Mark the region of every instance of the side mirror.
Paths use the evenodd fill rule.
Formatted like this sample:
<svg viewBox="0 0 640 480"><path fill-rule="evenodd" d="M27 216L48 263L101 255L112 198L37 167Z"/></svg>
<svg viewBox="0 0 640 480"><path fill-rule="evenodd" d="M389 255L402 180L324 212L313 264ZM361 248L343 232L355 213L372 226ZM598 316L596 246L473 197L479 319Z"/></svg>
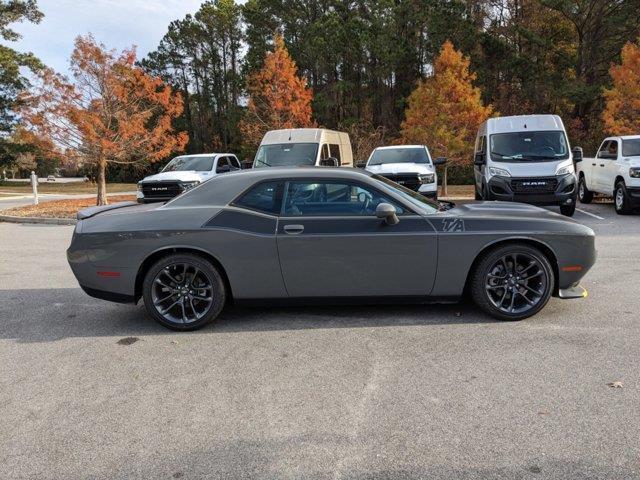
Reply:
<svg viewBox="0 0 640 480"><path fill-rule="evenodd" d="M251 169L253 166L253 161L249 160L244 160L246 161L241 162L241 169Z"/></svg>
<svg viewBox="0 0 640 480"><path fill-rule="evenodd" d="M217 167L216 173L226 173L231 171L231 169L230 165L226 164L228 165L224 165L218 168Z"/></svg>
<svg viewBox="0 0 640 480"><path fill-rule="evenodd" d="M329 167L335 167L339 166L337 158L333 157L328 157L328 158L320 160L320 166Z"/></svg>
<svg viewBox="0 0 640 480"><path fill-rule="evenodd" d="M356 168L359 168L364 169L366 166L366 162L357 162L355 165Z"/></svg>
<svg viewBox="0 0 640 480"><path fill-rule="evenodd" d="M476 153L474 156L474 165L479 166L485 165L485 154L483 153Z"/></svg>
<svg viewBox="0 0 640 480"><path fill-rule="evenodd" d="M399 223L399 220L396 211L395 207L390 204L382 202L378 205L376 209L376 217L384 220L389 225L395 225Z"/></svg>
<svg viewBox="0 0 640 480"><path fill-rule="evenodd" d="M445 157L437 157L433 162L434 166L436 166L445 165L447 162L447 158Z"/></svg>
<svg viewBox="0 0 640 480"><path fill-rule="evenodd" d="M574 162L581 162L583 159L583 150L582 148L577 146L572 149L572 153Z"/></svg>

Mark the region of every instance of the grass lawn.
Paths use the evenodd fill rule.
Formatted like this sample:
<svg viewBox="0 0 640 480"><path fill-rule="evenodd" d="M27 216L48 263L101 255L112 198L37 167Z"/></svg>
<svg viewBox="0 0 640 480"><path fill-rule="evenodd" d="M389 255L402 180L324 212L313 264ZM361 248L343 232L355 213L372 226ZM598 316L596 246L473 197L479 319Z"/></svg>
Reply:
<svg viewBox="0 0 640 480"><path fill-rule="evenodd" d="M447 187L448 193L447 197L465 197L474 198L474 185L448 185ZM438 196L443 197L441 185L439 185L438 190Z"/></svg>
<svg viewBox="0 0 640 480"><path fill-rule="evenodd" d="M78 211L88 207L95 206L96 199L94 197L68 200L59 200L42 202L38 205L31 205L5 210L1 213L13 216L30 217L65 218L75 218ZM120 195L108 197L109 204L126 201L135 201L136 197L132 195Z"/></svg>
<svg viewBox="0 0 640 480"><path fill-rule="evenodd" d="M92 194L97 193L97 185L87 182L62 183L49 182L38 184L38 193L74 194ZM0 181L0 194L8 193L17 194L29 194L33 191L31 185L27 183L6 182ZM126 183L109 183L107 186L107 193L126 192L135 192L138 185Z"/></svg>

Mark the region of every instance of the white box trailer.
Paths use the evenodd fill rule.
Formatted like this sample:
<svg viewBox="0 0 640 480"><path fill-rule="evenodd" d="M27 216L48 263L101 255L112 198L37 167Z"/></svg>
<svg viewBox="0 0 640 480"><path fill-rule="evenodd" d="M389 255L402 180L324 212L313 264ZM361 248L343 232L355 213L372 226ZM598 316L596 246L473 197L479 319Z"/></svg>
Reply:
<svg viewBox="0 0 640 480"><path fill-rule="evenodd" d="M253 168L258 168L280 166L336 166L353 167L353 155L349 135L345 133L326 129L304 128L294 129L274 130L266 133L261 142L253 162Z"/></svg>

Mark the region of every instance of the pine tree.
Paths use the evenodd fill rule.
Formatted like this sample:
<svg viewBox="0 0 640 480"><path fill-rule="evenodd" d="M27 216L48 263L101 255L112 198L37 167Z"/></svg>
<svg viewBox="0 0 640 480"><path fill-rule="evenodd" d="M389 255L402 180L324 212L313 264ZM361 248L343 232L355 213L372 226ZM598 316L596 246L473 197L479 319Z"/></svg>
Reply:
<svg viewBox="0 0 640 480"><path fill-rule="evenodd" d="M443 181L443 195L447 195L447 167L467 164L472 161L474 140L479 125L491 115L493 110L492 106L483 106L480 90L472 85L477 76L469 71L470 60L456 50L451 42L447 41L443 45L434 67L434 75L420 82L409 98L404 121L401 127L401 137L404 142L428 145L431 151L446 156L448 160Z"/></svg>
<svg viewBox="0 0 640 480"><path fill-rule="evenodd" d="M246 115L240 126L246 144L256 146L267 131L277 129L297 128L313 126L311 104L313 95L305 79L297 76L297 68L295 63L291 58L287 50L283 38L277 34L274 39L274 51L267 54L262 69L249 76L247 83L247 90L250 96Z"/></svg>

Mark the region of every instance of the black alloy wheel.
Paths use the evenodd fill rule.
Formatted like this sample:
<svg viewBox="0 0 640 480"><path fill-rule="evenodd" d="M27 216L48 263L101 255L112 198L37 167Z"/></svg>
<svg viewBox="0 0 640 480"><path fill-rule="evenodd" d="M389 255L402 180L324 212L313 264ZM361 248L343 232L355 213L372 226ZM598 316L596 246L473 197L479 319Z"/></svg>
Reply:
<svg viewBox="0 0 640 480"><path fill-rule="evenodd" d="M479 262L472 276L471 293L474 301L484 311L494 317L503 320L519 320L532 316L544 307L548 301L554 288L554 278L553 271L548 259L541 251L528 245L510 244L495 249L484 256Z"/></svg>
<svg viewBox="0 0 640 480"><path fill-rule="evenodd" d="M168 328L185 331L198 329L215 319L219 314L224 306L226 295L224 283L220 274L214 266L207 260L197 255L189 254L177 254L165 257L156 262L148 271L143 284L143 293L145 306L149 314L157 321Z"/></svg>

